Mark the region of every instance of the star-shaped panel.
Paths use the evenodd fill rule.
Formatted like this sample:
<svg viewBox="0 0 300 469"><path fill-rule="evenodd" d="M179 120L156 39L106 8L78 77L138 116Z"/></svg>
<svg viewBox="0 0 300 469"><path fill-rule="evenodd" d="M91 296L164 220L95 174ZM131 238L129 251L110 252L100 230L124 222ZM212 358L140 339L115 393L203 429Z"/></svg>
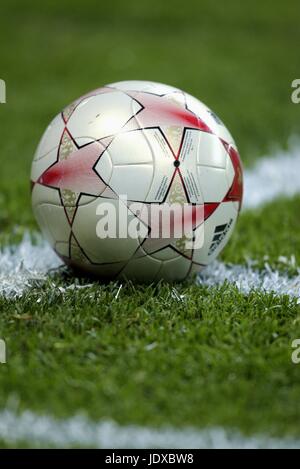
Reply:
<svg viewBox="0 0 300 469"><path fill-rule="evenodd" d="M231 145L222 140L222 142L228 153L234 170L234 177L233 182L229 190L224 199L224 202L238 202L239 206L239 210L241 209L243 197L243 173L241 161L238 151Z"/></svg>
<svg viewBox="0 0 300 469"><path fill-rule="evenodd" d="M169 128L173 134L177 134L176 138L170 139L176 142L175 147L171 149L178 158L178 140L180 140L185 127L200 130L206 132L211 132L210 128L195 114L176 101L169 99L167 95L160 96L152 94L131 91L126 93L139 103L143 108L133 116L123 128L124 131L134 130L138 128L161 127L159 128L167 133Z"/></svg>

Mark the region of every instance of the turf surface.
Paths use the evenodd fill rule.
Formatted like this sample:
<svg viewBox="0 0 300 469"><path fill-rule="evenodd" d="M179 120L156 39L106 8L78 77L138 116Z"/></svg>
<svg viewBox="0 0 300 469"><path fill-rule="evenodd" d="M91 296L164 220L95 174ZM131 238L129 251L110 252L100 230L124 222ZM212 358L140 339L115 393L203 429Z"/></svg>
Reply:
<svg viewBox="0 0 300 469"><path fill-rule="evenodd" d="M176 286L177 294L185 295L179 302L168 286L146 287L124 286L116 300L117 285L111 284L106 287L93 286L83 290L60 292L58 288L45 287L44 293L34 291L18 301L0 300L1 330L7 341L9 353L7 366L1 368L1 405L5 406L8 393L17 394L20 400L20 410L28 408L64 417L83 410L92 418L112 418L121 423L191 425L223 425L241 429L247 433L261 431L274 434L290 433L299 435L300 406L298 400L300 389L299 369L291 361L291 342L294 337L300 337L299 306L288 298L255 293L245 296L232 287L210 289L196 286Z"/></svg>
<svg viewBox="0 0 300 469"><path fill-rule="evenodd" d="M64 417L82 410L93 418L112 418L121 423L192 425L199 427L217 425L238 428L247 433L263 432L280 435L300 435L299 418L300 368L291 363L291 341L300 336L300 311L295 299L254 292L246 297L232 287L210 288L176 284L177 294L185 296L179 301L169 285L142 287L125 284L116 300L117 284L95 285L77 291L59 290L75 282L75 278L56 276L40 289L31 291L17 301L0 298L0 336L7 340L8 364L0 367L0 406L4 407L10 395L18 395L20 407ZM214 2L170 2L130 1L43 2L6 0L1 3L0 32L0 77L7 82L7 105L0 105L0 241L2 245L19 240L26 229L37 230L30 207L29 173L32 156L41 134L52 117L67 103L87 91L105 83L127 79L144 79L164 82L180 87L202 99L225 121L235 137L246 167L276 145L284 147L290 135L298 132L299 107L290 102L291 83L299 72L300 61L298 49L300 34L297 2L230 1L223 4ZM272 267L286 269L278 260L279 256L295 256L298 265L300 253L299 196L291 200L279 199L258 210L246 212L241 217L235 233L223 256L225 262L244 263L247 257L257 260L259 268L267 259ZM289 268L289 275L295 273L295 268Z"/></svg>

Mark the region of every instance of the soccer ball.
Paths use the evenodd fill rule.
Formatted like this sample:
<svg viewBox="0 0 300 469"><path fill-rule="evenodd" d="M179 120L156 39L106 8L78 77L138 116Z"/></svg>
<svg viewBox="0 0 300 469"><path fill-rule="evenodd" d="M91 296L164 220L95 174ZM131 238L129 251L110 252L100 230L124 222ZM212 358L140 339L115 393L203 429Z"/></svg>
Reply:
<svg viewBox="0 0 300 469"><path fill-rule="evenodd" d="M62 260L74 269L106 279L124 278L150 282L165 279L171 281L184 279L212 262L226 245L233 231L242 204L243 182L241 161L233 138L219 118L199 100L176 88L158 83L142 81L124 81L107 85L89 93L76 100L55 117L46 130L35 153L31 173L33 210L42 232Z"/></svg>

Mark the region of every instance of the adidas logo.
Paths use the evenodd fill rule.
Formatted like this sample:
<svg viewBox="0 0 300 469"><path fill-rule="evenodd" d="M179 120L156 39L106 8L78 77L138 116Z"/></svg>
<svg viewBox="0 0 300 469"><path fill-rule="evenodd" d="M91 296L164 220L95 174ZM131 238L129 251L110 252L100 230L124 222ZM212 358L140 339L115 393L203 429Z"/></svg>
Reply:
<svg viewBox="0 0 300 469"><path fill-rule="evenodd" d="M226 224L224 224L216 226L213 237L213 240L211 245L209 249L208 256L210 256L217 248L225 237L229 230L233 222L233 219L229 219L231 220Z"/></svg>

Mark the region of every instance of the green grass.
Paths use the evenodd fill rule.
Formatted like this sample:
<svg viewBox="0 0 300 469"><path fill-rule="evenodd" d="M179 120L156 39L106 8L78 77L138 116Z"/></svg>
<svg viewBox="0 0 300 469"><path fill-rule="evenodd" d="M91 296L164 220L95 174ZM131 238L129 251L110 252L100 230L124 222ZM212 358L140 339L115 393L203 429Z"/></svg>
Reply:
<svg viewBox="0 0 300 469"><path fill-rule="evenodd" d="M123 424L132 423L159 425L168 423L178 427L188 425L223 425L241 429L247 433L260 431L275 434L289 433L299 435L300 404L298 398L300 391L300 377L298 368L291 361L291 341L300 335L299 306L288 298L256 293L245 296L229 286L212 289L184 285L175 287L185 297L179 302L171 296L169 286L163 284L147 287L136 287L131 284L124 285L117 301L115 297L118 286L112 283L108 286L95 286L82 290L60 293L58 288L45 288L43 294L34 291L18 301L0 300L0 328L6 340L9 353L7 366L1 368L0 385L1 389L0 404L5 406L7 395L13 391L20 399L20 410L28 408L62 417L66 417L83 410L93 419L110 417Z"/></svg>
<svg viewBox="0 0 300 469"><path fill-rule="evenodd" d="M266 261L272 267L281 270L286 270L288 266L278 260L280 256L284 256L288 259L295 255L295 267L289 266L289 272L296 274L300 261L300 220L298 215L300 203L300 197L296 196L291 199L279 199L260 208L253 210L244 212L240 217L235 231L228 245L222 254L222 259L227 262L238 263L243 263L248 259L257 261L257 267L263 268Z"/></svg>
<svg viewBox="0 0 300 469"><path fill-rule="evenodd" d="M218 288L208 288L184 284L175 287L185 298L181 303L173 299L171 287L165 284L145 287L125 283L116 301L117 284L96 284L83 290L59 292L58 286L65 287L76 279L56 276L39 289L33 289L16 301L0 298L0 337L7 339L8 363L0 366L0 408L4 407L10 395L20 396L20 408L64 418L82 410L94 419L112 418L123 424L194 426L220 425L237 428L248 434L260 432L279 435L300 435L300 368L291 363L291 341L300 336L300 306L288 298L255 292L245 295L228 285ZM85 92L106 83L126 79L145 79L163 82L180 87L200 98L222 118L234 135L246 167L276 146L285 147L289 136L299 132L299 107L290 102L291 81L299 76L300 60L298 49L300 34L297 1L275 2L254 0L250 2L171 2L130 1L45 2L6 0L0 6L0 77L7 82L7 104L0 106L0 246L20 240L25 230L37 230L30 206L29 175L31 160L39 138L52 117L68 103ZM299 195L290 200L279 199L258 210L243 213L231 241L223 255L225 262L244 263L246 258L256 259L258 268L263 268L266 255L272 267L284 269L277 257L295 255L298 266L300 257Z"/></svg>

